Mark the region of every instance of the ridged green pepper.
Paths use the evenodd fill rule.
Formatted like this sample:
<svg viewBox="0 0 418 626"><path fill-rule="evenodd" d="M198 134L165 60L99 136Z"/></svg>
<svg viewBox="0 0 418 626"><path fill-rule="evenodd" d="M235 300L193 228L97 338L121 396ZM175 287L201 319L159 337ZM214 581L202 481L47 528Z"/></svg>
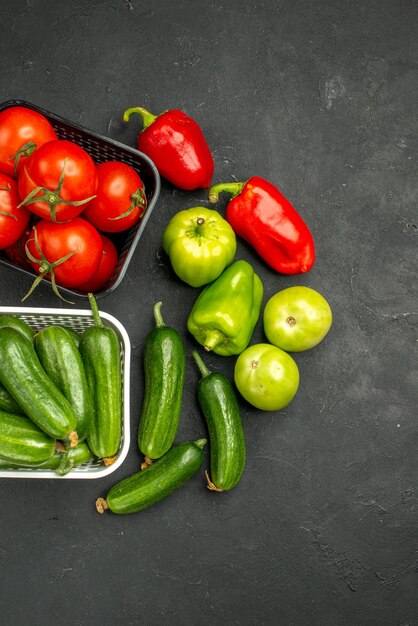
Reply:
<svg viewBox="0 0 418 626"><path fill-rule="evenodd" d="M174 271L181 280L194 287L199 287L214 281L234 259L237 245L235 233L229 224L217 211L200 206L180 211L172 217L163 234L163 247L170 259Z"/></svg>
<svg viewBox="0 0 418 626"><path fill-rule="evenodd" d="M188 318L187 325L188 330L207 351L211 350L217 354L227 356L240 354L248 345L259 317L263 295L263 284L249 263L243 260L239 260L230 265L215 281L203 289L193 307Z"/></svg>

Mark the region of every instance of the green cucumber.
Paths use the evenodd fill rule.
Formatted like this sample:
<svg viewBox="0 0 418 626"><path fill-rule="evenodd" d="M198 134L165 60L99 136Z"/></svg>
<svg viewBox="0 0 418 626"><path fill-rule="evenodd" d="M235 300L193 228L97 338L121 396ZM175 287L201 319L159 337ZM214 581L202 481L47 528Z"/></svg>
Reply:
<svg viewBox="0 0 418 626"><path fill-rule="evenodd" d="M10 327L2 327L0 331L0 381L17 403L25 414L42 430L52 438L65 440L68 446L74 447L77 442L77 433L75 432L76 418L70 404L50 379L42 367L33 345L18 331Z"/></svg>
<svg viewBox="0 0 418 626"><path fill-rule="evenodd" d="M210 475L206 472L207 484L208 488L215 491L231 490L240 480L245 467L246 459L246 446L238 402L233 386L226 376L218 372L210 372L197 352L193 350L192 354L199 368L202 377L198 384L198 400L208 427L210 448Z"/></svg>
<svg viewBox="0 0 418 626"><path fill-rule="evenodd" d="M64 326L66 327L61 327L64 328L69 333L76 347L79 348L81 340L81 336L74 330L72 328L68 327Z"/></svg>
<svg viewBox="0 0 418 626"><path fill-rule="evenodd" d="M40 430L29 418L4 412L0 412L0 458L11 463L40 463L48 460L54 454L56 441Z"/></svg>
<svg viewBox="0 0 418 626"><path fill-rule="evenodd" d="M69 402L76 416L76 428L79 443L87 437L90 428L94 408L81 355L71 335L66 328L59 326L48 326L35 335L35 349L42 365L48 376Z"/></svg>
<svg viewBox="0 0 418 626"><path fill-rule="evenodd" d="M11 413L19 414L22 412L19 406L13 398L0 382L0 410L5 411Z"/></svg>
<svg viewBox="0 0 418 626"><path fill-rule="evenodd" d="M206 443L206 439L201 439L194 442L189 441L174 446L162 457L145 468L113 486L107 494L106 499L100 498L96 501L96 508L99 513L103 513L105 509L110 509L113 513L120 514L134 513L147 508L164 498L179 488L194 475L197 473L203 462L204 454L202 449Z"/></svg>
<svg viewBox="0 0 418 626"><path fill-rule="evenodd" d="M101 320L95 299L92 294L88 294L95 324L84 331L81 337L80 350L87 377L87 381L94 407L90 431L87 441L90 448L96 457L102 458L107 466L114 461L120 445L122 429L122 387L120 346L118 337L112 328L104 326Z"/></svg>
<svg viewBox="0 0 418 626"><path fill-rule="evenodd" d="M143 408L141 413L138 431L138 447L147 459L157 459L163 456L172 446L178 427L182 401L186 361L184 343L179 333L174 329L165 325L161 313L162 302L157 302L154 307L154 315L156 326L148 335L145 342L143 355L145 388Z"/></svg>
<svg viewBox="0 0 418 626"><path fill-rule="evenodd" d="M32 343L33 343L36 332L33 328L22 319L17 316L9 314L0 314L0 328L7 327L13 328L18 331L24 336Z"/></svg>
<svg viewBox="0 0 418 626"><path fill-rule="evenodd" d="M62 457L65 451L61 448L57 448L51 457L42 462L28 463L30 462L23 463L25 462L14 463L5 459L0 458L0 468L17 469L17 468L50 469L59 469L62 464ZM85 441L75 447L69 450L68 457L68 461L69 469L88 463L96 459L88 447Z"/></svg>

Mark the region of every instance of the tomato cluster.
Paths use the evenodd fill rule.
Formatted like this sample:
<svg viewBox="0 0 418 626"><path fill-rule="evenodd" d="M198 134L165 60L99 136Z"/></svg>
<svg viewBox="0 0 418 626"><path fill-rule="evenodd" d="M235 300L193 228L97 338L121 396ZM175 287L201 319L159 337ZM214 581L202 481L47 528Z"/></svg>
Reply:
<svg viewBox="0 0 418 626"><path fill-rule="evenodd" d="M0 249L16 264L34 270L38 275L29 294L43 277L50 279L55 292L59 294L56 285L87 292L99 291L108 283L118 263L118 251L109 234L126 231L139 222L146 208L145 186L139 175L131 166L119 161L108 161L96 164L86 150L75 142L59 138L49 120L42 114L24 106L12 106L0 112Z"/></svg>

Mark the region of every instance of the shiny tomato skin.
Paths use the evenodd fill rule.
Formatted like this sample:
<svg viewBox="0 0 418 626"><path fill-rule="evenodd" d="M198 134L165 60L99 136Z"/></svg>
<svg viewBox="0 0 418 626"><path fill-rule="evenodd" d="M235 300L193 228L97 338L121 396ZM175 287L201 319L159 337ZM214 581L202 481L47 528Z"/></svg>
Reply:
<svg viewBox="0 0 418 626"><path fill-rule="evenodd" d="M116 248L112 241L107 237L101 234L102 244L102 256L98 267L93 277L86 282L78 286L78 289L84 292L96 292L102 289L107 283L111 277L116 267L118 260L118 253Z"/></svg>
<svg viewBox="0 0 418 626"><path fill-rule="evenodd" d="M73 220L59 224L46 220L39 221L35 226L39 247L42 253L37 248L33 230L27 245L31 255L40 261L43 255L50 264L55 263L70 253L75 252L69 259L53 268L57 284L70 288L75 288L84 283L92 277L98 268L102 254L102 240L96 229L88 222L82 218L78 217ZM37 273L41 273L39 264L31 260L31 266ZM45 273L45 277L49 277L49 273Z"/></svg>
<svg viewBox="0 0 418 626"><path fill-rule="evenodd" d="M18 190L23 202L36 187L41 187L52 192L57 190L61 174L64 168L64 177L62 187L57 193L64 203L57 203L55 209L55 217L48 202L38 201L27 204L27 208L33 213L44 219L53 221L62 222L72 219L82 213L86 207L86 203L77 206L73 206L64 202L83 201L94 196L97 188L97 178L96 165L88 153L80 146L72 141L64 140L57 140L48 142L33 152L24 165L18 177ZM37 197L45 193L41 191L35 196Z"/></svg>
<svg viewBox="0 0 418 626"><path fill-rule="evenodd" d="M14 155L26 144L31 143L35 144L37 148L50 141L58 139L54 129L45 116L38 112L23 106L11 106L0 112L0 171L16 178L27 158L23 153L18 160L15 172L15 159Z"/></svg>
<svg viewBox="0 0 418 626"><path fill-rule="evenodd" d="M327 334L332 324L332 311L326 299L314 289L303 286L293 286L280 291L273 295L266 304L263 315L264 331L269 342L288 352L301 352L312 348L319 344Z"/></svg>
<svg viewBox="0 0 418 626"><path fill-rule="evenodd" d="M20 238L9 246L4 248L4 252L10 260L14 262L17 265L26 269L31 269L31 266L26 255L25 245L30 237L32 230L32 226L30 222L29 222Z"/></svg>
<svg viewBox="0 0 418 626"><path fill-rule="evenodd" d="M0 249L3 249L15 243L20 238L28 224L31 213L24 207L18 207L20 200L18 194L17 185L15 180L6 174L0 173Z"/></svg>
<svg viewBox="0 0 418 626"><path fill-rule="evenodd" d="M300 380L298 366L291 356L277 347L267 343L260 343L248 347L238 356L234 370L234 380L239 393L253 406L261 410L274 411L282 409L292 401L298 389Z"/></svg>
<svg viewBox="0 0 418 626"><path fill-rule="evenodd" d="M84 216L89 221L99 230L105 232L119 232L129 229L138 222L144 211L143 203L145 199L144 186L139 174L130 166L122 162L116 161L108 161L97 165L98 182L96 196L89 204L85 211ZM126 217L119 217L130 209L132 204L132 211Z"/></svg>

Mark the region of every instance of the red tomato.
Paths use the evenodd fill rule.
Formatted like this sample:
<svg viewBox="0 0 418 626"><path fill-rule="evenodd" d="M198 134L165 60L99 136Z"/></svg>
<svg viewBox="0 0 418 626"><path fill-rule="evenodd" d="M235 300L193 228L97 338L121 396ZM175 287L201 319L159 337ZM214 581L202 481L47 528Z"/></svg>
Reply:
<svg viewBox="0 0 418 626"><path fill-rule="evenodd" d="M108 161L97 165L98 183L96 197L90 202L85 211L84 217L100 230L106 232L120 232L128 229L138 222L146 207L146 199L143 182L137 172L127 164L117 161Z"/></svg>
<svg viewBox="0 0 418 626"><path fill-rule="evenodd" d="M27 245L30 254L29 259L32 267L36 272L44 277L51 278L51 274L55 276L56 283L64 287L73 288L83 284L94 275L100 263L102 252L102 243L100 235L94 227L84 219L78 217L73 220L65 223L59 224L46 220L42 220L35 225Z"/></svg>
<svg viewBox="0 0 418 626"><path fill-rule="evenodd" d="M29 238L32 231L32 227L30 224L30 222L19 239L11 245L5 248L4 251L8 258L16 264L27 269L31 269L31 266L29 262L26 254L25 245Z"/></svg>
<svg viewBox="0 0 418 626"><path fill-rule="evenodd" d="M86 151L76 143L65 140L55 140L45 144L33 152L24 165L19 175L18 182L18 190L23 203L32 212L44 219L59 222L67 221L79 215L85 208L87 202L96 194L97 182L96 167L92 159Z"/></svg>
<svg viewBox="0 0 418 626"><path fill-rule="evenodd" d="M28 156L38 147L50 141L58 139L54 129L48 120L40 113L23 106L12 106L0 112L0 172L16 177Z"/></svg>
<svg viewBox="0 0 418 626"><path fill-rule="evenodd" d="M102 254L100 263L93 277L85 283L78 286L78 289L85 292L96 292L102 289L110 279L116 267L118 260L118 253L116 248L112 241L107 237L101 234L102 244Z"/></svg>
<svg viewBox="0 0 418 626"><path fill-rule="evenodd" d="M19 207L19 199L16 181L6 174L0 173L0 249L3 249L11 245L19 239L28 224L31 213L24 207Z"/></svg>

